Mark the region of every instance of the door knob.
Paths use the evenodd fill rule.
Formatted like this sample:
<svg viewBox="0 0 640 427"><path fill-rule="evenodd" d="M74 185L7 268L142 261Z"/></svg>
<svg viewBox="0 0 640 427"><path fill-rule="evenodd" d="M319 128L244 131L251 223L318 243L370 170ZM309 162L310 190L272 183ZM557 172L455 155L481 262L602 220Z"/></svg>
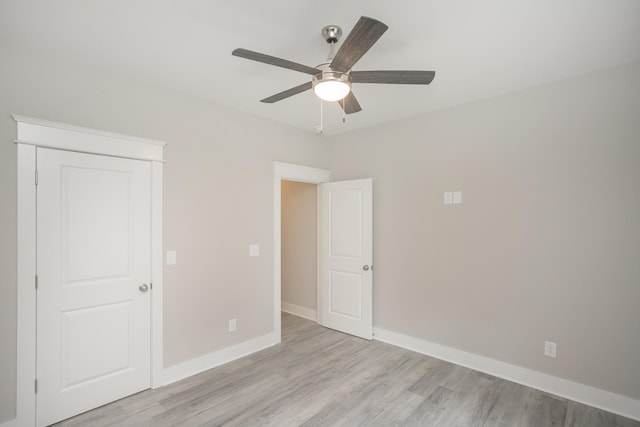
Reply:
<svg viewBox="0 0 640 427"><path fill-rule="evenodd" d="M147 292L149 288L147 284L142 284L139 286L139 290L144 293L145 292Z"/></svg>
<svg viewBox="0 0 640 427"><path fill-rule="evenodd" d="M361 268L365 271L368 271L370 267L367 265L365 265Z"/></svg>

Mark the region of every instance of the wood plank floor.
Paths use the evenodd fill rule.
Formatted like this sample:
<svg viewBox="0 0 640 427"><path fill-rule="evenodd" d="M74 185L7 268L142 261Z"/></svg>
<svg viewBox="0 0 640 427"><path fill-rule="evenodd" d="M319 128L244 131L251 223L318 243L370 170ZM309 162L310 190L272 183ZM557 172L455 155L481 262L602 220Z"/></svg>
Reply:
<svg viewBox="0 0 640 427"><path fill-rule="evenodd" d="M283 314L281 344L159 389L145 391L62 422L56 426L358 426L491 426L640 427L640 422L635 421L433 358L376 341L369 342L321 327L315 323L289 314Z"/></svg>

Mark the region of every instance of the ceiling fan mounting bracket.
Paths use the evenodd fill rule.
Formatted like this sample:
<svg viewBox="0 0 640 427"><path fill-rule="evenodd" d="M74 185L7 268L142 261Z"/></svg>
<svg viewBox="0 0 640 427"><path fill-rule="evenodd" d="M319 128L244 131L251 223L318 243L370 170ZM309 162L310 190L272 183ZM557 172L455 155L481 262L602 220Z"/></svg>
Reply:
<svg viewBox="0 0 640 427"><path fill-rule="evenodd" d="M328 25L322 28L322 35L328 44L333 44L337 43L342 35L342 30L340 26L334 25Z"/></svg>

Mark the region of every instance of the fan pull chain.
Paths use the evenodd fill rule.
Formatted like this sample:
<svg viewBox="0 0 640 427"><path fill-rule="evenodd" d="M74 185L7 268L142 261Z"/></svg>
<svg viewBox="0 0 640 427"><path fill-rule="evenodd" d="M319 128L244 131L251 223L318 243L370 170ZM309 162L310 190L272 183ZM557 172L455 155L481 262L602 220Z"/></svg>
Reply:
<svg viewBox="0 0 640 427"><path fill-rule="evenodd" d="M343 113L342 118L342 122L343 124L346 123L346 119L345 104L345 98L342 99L342 109Z"/></svg>
<svg viewBox="0 0 640 427"><path fill-rule="evenodd" d="M322 135L324 134L323 121L323 104L324 104L322 100L320 100L320 123L319 134Z"/></svg>

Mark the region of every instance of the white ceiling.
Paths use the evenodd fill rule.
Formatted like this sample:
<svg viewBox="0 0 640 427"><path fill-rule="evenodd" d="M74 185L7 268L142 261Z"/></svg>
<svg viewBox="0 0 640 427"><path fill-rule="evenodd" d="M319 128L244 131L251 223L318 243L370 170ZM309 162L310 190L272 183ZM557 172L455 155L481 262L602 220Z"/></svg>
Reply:
<svg viewBox="0 0 640 427"><path fill-rule="evenodd" d="M310 90L275 104L263 104L258 100L308 81L308 75L231 56L233 48L242 47L312 66L324 61L329 50L319 32L327 24L341 25L346 35L361 15L373 17L389 25L389 30L353 69L415 69L436 70L436 77L430 86L354 85L354 91L364 111L348 116L343 125L341 109L335 104L325 105L324 125L326 134L335 134L469 102L640 60L640 0L440 0L311 2L306 0L170 0L0 0L0 39L60 56L82 64L184 93L313 132L320 121L320 103Z"/></svg>

